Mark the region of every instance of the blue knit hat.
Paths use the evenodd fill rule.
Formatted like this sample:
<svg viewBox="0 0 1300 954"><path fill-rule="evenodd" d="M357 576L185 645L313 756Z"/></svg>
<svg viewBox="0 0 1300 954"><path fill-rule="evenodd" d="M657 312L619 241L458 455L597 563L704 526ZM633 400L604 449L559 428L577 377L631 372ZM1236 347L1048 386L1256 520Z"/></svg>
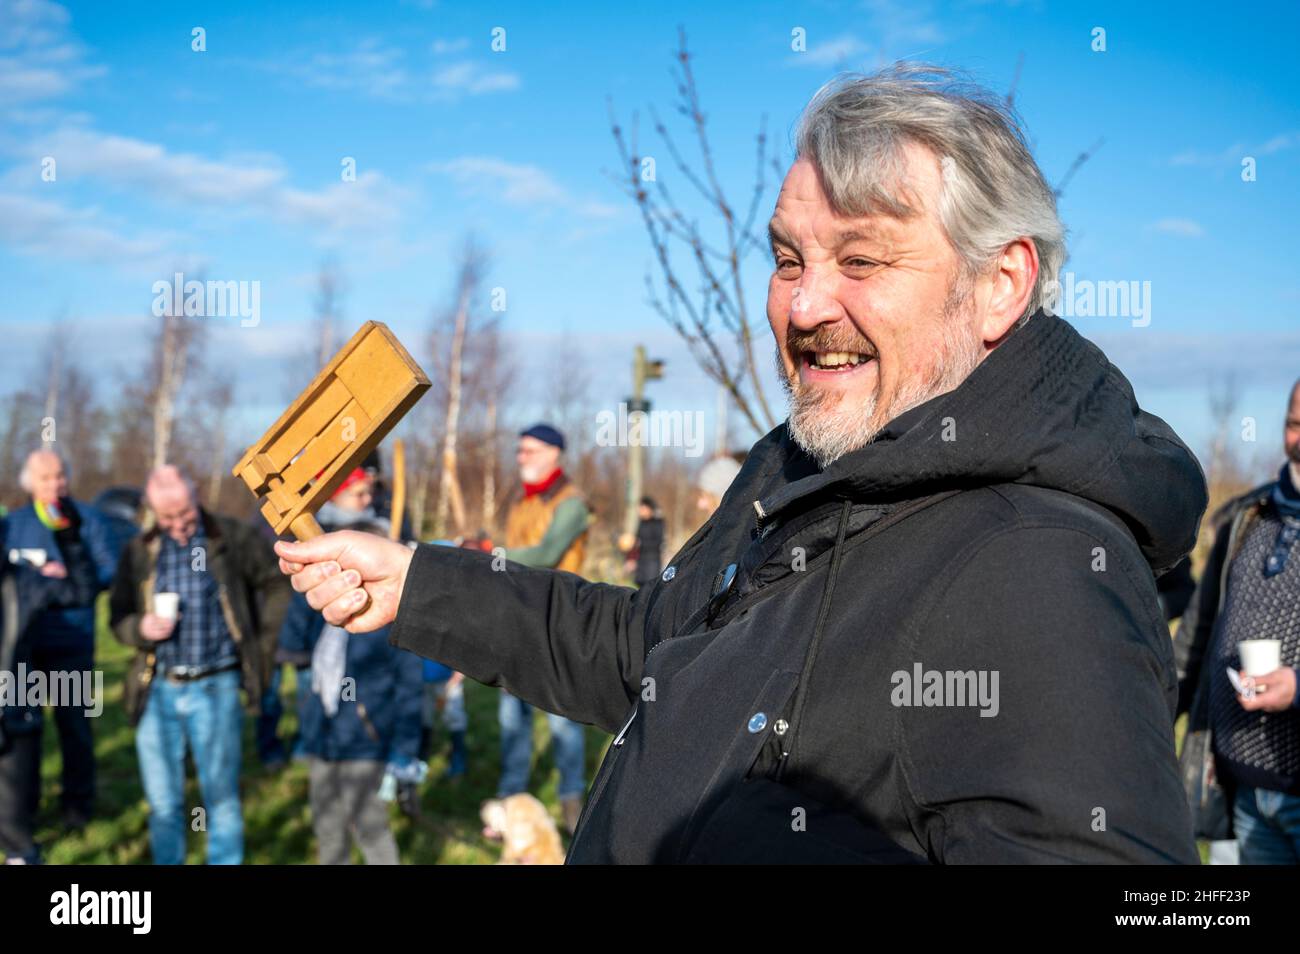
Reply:
<svg viewBox="0 0 1300 954"><path fill-rule="evenodd" d="M556 447L562 452L565 448L565 441L563 435L554 427L546 423L538 423L519 433L521 437L531 437Z"/></svg>

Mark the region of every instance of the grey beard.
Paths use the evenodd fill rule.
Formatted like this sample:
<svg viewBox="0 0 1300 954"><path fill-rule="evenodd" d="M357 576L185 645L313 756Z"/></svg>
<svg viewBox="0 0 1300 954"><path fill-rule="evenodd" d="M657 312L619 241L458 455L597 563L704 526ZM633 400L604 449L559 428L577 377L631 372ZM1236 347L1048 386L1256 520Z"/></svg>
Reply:
<svg viewBox="0 0 1300 954"><path fill-rule="evenodd" d="M888 408L879 408L876 390L857 400L825 389L816 388L799 391L786 373L780 345L776 350L778 375L789 402L788 430L795 443L813 458L823 470L837 459L870 443L888 423L909 410L960 385L980 363L983 344L959 322L966 295L951 294L945 305L943 315L943 340L939 356L926 376L902 385Z"/></svg>

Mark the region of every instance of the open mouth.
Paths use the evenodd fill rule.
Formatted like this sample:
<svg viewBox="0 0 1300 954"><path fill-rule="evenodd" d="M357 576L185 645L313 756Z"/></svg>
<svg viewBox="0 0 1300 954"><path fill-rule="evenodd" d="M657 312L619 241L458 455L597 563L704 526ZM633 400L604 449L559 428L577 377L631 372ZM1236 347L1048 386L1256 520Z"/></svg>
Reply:
<svg viewBox="0 0 1300 954"><path fill-rule="evenodd" d="M801 356L801 362L806 367L817 371L844 374L850 372L874 359L874 355L856 352L832 351L802 351Z"/></svg>

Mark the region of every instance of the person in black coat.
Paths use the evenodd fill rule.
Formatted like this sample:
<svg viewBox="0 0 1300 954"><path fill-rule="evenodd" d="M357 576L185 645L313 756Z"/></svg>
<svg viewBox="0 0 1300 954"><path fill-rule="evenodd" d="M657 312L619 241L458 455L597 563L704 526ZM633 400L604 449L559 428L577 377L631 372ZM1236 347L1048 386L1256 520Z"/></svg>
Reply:
<svg viewBox="0 0 1300 954"><path fill-rule="evenodd" d="M639 587L652 583L658 578L662 569L662 551L665 537L664 522L656 502L649 496L641 498L638 510L639 520L634 545L627 558L626 569L631 575L635 585Z"/></svg>
<svg viewBox="0 0 1300 954"><path fill-rule="evenodd" d="M1208 496L1198 461L1166 423L1142 410L1122 372L1053 310L1066 249L1053 195L1000 96L972 92L937 69L908 64L872 76L841 78L817 93L799 125L796 155L768 226L773 260L766 304L790 415L755 445L713 515L647 588L620 587L446 547L407 548L345 532L277 546L282 569L329 621L361 631L391 622L393 642L548 709L614 733L568 852L568 863L799 862L1063 863L1197 863L1198 857L1173 745L1178 676L1154 581L1191 551Z"/></svg>
<svg viewBox="0 0 1300 954"><path fill-rule="evenodd" d="M63 562L48 562L38 568L24 562L14 563L0 557L0 678L4 684L0 688L0 850L7 864L39 863L40 852L33 838L34 817L39 797L39 779L43 720L42 701L62 705L77 704L90 711L95 699L44 699L35 695L27 677L32 671L33 645L32 621L44 610L92 603L99 586L95 561L80 535L80 518L75 506L54 507L50 520ZM7 554L5 521L0 518L0 554Z"/></svg>

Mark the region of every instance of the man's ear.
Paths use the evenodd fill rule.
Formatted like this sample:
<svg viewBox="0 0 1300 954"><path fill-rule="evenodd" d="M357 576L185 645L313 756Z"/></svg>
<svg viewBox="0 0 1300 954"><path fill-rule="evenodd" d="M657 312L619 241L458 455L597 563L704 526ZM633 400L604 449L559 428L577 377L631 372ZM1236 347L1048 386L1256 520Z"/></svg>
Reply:
<svg viewBox="0 0 1300 954"><path fill-rule="evenodd" d="M982 339L989 344L1000 342L1025 312L1037 280L1040 264L1035 243L1028 238L1020 238L1007 245L1002 251L988 273L987 303L981 320L980 331Z"/></svg>

